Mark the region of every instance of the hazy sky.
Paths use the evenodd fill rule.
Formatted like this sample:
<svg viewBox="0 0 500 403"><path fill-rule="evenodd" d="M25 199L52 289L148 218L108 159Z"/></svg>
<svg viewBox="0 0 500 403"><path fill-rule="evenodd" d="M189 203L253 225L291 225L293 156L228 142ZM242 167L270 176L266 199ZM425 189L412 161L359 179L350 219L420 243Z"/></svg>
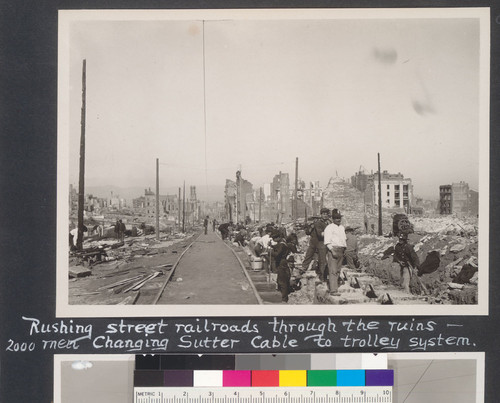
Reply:
<svg viewBox="0 0 500 403"><path fill-rule="evenodd" d="M156 158L160 159L160 188L197 185L199 197L203 198L207 185L223 185L226 178L233 179L240 165L243 177L258 186L268 182L281 170L294 178L295 158L299 157L299 177L307 181L319 180L323 187L335 175L348 178L362 167L368 172L377 170L377 151L381 154L382 169L412 178L415 194L437 199L440 185L464 180L477 191L479 172L479 19L405 19L382 19L163 21L79 21L70 24L70 84L69 181L78 184L82 60L87 59L86 185L104 185L154 187Z"/></svg>

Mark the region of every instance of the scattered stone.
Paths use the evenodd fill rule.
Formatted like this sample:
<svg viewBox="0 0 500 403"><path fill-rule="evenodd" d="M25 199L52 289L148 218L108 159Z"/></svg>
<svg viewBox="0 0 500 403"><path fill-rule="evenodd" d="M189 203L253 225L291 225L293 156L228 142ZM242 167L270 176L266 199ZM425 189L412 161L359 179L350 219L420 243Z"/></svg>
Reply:
<svg viewBox="0 0 500 403"><path fill-rule="evenodd" d="M90 276L92 272L89 268L79 265L77 266L73 266L69 267L69 278L79 278L83 277Z"/></svg>
<svg viewBox="0 0 500 403"><path fill-rule="evenodd" d="M461 251L465 249L465 244L461 243L459 243L450 247L450 252L456 253Z"/></svg>

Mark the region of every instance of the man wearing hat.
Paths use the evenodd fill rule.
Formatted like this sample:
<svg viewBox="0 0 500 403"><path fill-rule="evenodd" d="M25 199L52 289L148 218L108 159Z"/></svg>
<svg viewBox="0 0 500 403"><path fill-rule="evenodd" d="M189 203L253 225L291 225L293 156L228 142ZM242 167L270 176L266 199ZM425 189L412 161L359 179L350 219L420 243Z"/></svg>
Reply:
<svg viewBox="0 0 500 403"><path fill-rule="evenodd" d="M401 286L405 292L410 293L410 281L412 273L412 269L418 269L420 263L418 256L415 251L412 245L408 243L408 234L405 232L399 232L399 239L395 247L393 261L399 264L400 268L401 282Z"/></svg>
<svg viewBox="0 0 500 403"><path fill-rule="evenodd" d="M338 210L339 209L332 209L332 217L333 223L328 225L325 229L324 236L324 242L327 249L327 256L329 279L330 294L338 296L338 280L346 246L346 236L344 227L341 224L341 220L342 216Z"/></svg>
<svg viewBox="0 0 500 403"><path fill-rule="evenodd" d="M318 274L322 282L326 280L325 270L326 262L326 248L324 242L324 233L325 229L330 223L329 219L330 211L327 207L320 210L321 217L315 221L311 227L305 232L310 236L309 245L302 264L302 269L307 270L316 252L318 256Z"/></svg>

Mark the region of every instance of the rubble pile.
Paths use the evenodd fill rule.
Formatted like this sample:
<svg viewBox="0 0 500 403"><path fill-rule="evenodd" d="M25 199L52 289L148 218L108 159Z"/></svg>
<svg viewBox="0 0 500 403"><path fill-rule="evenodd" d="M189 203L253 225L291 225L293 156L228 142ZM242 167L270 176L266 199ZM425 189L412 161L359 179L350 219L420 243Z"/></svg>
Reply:
<svg viewBox="0 0 500 403"><path fill-rule="evenodd" d="M95 304L121 304L150 303L158 289L164 281L164 275L171 271L174 263L187 245L185 241L193 234L176 233L169 235L162 234L158 241L155 235L145 235L134 237L128 237L122 242L115 239L105 238L98 240L84 240L84 251L71 252L69 261L70 291L70 304L90 303ZM103 258L90 260L84 258L89 252L99 250Z"/></svg>
<svg viewBox="0 0 500 403"><path fill-rule="evenodd" d="M410 284L410 289L413 295L425 295L430 303L444 303L473 304L477 303L477 259L478 251L477 236L465 237L458 235L448 235L439 232L425 235L413 234L409 235L409 242L414 245L421 264L421 270L413 275ZM396 240L384 238L360 248L359 254L363 264L363 270L379 278L385 283L397 287L400 281L400 270L399 265L393 263L391 249ZM371 240L367 237L361 237L360 244ZM457 281L468 285L456 286ZM460 275L463 270L469 273Z"/></svg>
<svg viewBox="0 0 500 403"><path fill-rule="evenodd" d="M420 233L435 233L461 235L459 234L474 236L478 234L478 225L477 218L469 217L462 219L453 216L425 217L419 217L415 216L411 218L411 222L413 223L415 232Z"/></svg>
<svg viewBox="0 0 500 403"><path fill-rule="evenodd" d="M455 217L422 217L410 219L415 229L415 233L409 235L409 243L413 245L420 261L420 269L412 277L410 284L411 295L406 293L400 288L400 265L393 262L393 253L397 238L393 237L358 234L359 252L361 271L353 271L343 266L341 279L343 284L339 289L340 297L330 297L325 283L321 282L313 269L304 273L293 271L301 285L300 289L290 294L289 304L350 304L354 303L399 304L478 304L478 250L477 219L459 219ZM302 233L298 237L301 253L296 254L296 267L300 267L300 263L307 248L309 237Z"/></svg>
<svg viewBox="0 0 500 403"><path fill-rule="evenodd" d="M331 208L336 208L340 210L343 216L344 223L353 227L364 227L364 218L362 213L360 216L359 211L364 212L364 193L355 188L349 183L340 178L336 177L337 178L331 178L327 186L323 192L323 203L325 207Z"/></svg>

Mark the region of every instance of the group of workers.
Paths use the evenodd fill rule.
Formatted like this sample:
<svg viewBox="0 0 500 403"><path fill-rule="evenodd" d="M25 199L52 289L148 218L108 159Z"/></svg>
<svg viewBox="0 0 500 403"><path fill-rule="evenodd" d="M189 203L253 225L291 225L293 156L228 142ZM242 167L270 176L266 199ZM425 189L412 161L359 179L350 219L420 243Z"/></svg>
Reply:
<svg viewBox="0 0 500 403"><path fill-rule="evenodd" d="M356 228L341 225L342 215L338 209L321 208L319 217L305 227L305 231L309 238L309 244L300 268L303 272L315 268L320 281L327 283L330 295L335 296L341 295L338 291L342 265L344 264L352 270L361 271L358 253L358 241L354 232ZM223 240L228 239L242 246L247 246L256 257L262 257L269 266L271 271L277 273L277 286L281 293L283 302L287 302L291 287L290 283L292 270L295 266L294 254L298 252L298 239L295 232L287 234L286 229L273 223L262 226L257 231L252 232L243 224L224 223L217 226L214 219L213 230L218 229ZM412 245L408 243L408 232L403 231L398 234L398 240L394 249L393 261L400 266L401 287L409 294L411 277L419 265L419 259ZM208 226L208 215L204 221L205 232Z"/></svg>

